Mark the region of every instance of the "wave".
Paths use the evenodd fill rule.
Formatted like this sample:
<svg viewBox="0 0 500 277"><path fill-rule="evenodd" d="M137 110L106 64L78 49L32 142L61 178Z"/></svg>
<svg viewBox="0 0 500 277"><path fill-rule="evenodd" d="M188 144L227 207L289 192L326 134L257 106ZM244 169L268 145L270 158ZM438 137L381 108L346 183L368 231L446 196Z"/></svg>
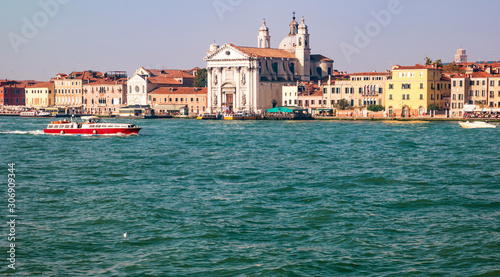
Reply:
<svg viewBox="0 0 500 277"><path fill-rule="evenodd" d="M43 135L44 133L44 131L43 130L39 130L23 131L15 130L13 131L0 131L0 134L24 134L39 135Z"/></svg>

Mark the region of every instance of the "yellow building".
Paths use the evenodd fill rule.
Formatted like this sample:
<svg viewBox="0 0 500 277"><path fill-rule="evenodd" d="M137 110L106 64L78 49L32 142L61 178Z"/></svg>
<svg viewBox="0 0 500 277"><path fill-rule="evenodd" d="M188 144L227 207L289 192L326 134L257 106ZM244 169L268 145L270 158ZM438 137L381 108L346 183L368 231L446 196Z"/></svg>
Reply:
<svg viewBox="0 0 500 277"><path fill-rule="evenodd" d="M101 72L89 71L84 71L82 72L73 72L69 75L63 74L58 74L57 77L52 79L55 85L55 105L59 107L68 107L72 113L83 110L83 85L99 79L105 78Z"/></svg>
<svg viewBox="0 0 500 277"><path fill-rule="evenodd" d="M52 82L44 82L42 83L38 83L25 87L26 107L43 108L49 107L54 105L55 94L54 83Z"/></svg>
<svg viewBox="0 0 500 277"><path fill-rule="evenodd" d="M442 75L440 70L431 66L417 65L413 66L393 66L392 71L392 79L388 80L386 84L385 103L386 111L389 116L413 117L422 116L429 114L429 110L437 108L440 110L444 110L448 109L451 85L450 79Z"/></svg>

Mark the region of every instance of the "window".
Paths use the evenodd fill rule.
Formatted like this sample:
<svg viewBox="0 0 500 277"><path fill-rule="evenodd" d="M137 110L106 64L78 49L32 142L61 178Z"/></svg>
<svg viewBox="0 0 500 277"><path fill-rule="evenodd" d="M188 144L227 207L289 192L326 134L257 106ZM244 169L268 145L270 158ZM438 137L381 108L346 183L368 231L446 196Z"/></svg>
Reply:
<svg viewBox="0 0 500 277"><path fill-rule="evenodd" d="M463 85L463 81L461 79L459 82L459 86L462 87Z"/></svg>
<svg viewBox="0 0 500 277"><path fill-rule="evenodd" d="M431 89L435 89L434 83L431 83Z"/></svg>
<svg viewBox="0 0 500 277"><path fill-rule="evenodd" d="M402 94L402 100L405 100L406 94Z"/></svg>
<svg viewBox="0 0 500 277"><path fill-rule="evenodd" d="M423 100L423 94L420 94L420 95L419 99L422 100Z"/></svg>
<svg viewBox="0 0 500 277"><path fill-rule="evenodd" d="M481 92L481 96L483 96L484 98L485 94L485 90L482 90Z"/></svg>
<svg viewBox="0 0 500 277"><path fill-rule="evenodd" d="M490 86L494 86L494 80L491 80L490 82Z"/></svg>
<svg viewBox="0 0 500 277"><path fill-rule="evenodd" d="M311 105L314 105L315 101L313 100L311 100Z"/></svg>
<svg viewBox="0 0 500 277"><path fill-rule="evenodd" d="M456 87L456 80L453 80L453 87Z"/></svg>
<svg viewBox="0 0 500 277"><path fill-rule="evenodd" d="M452 94L452 99L455 100L456 100L456 94Z"/></svg>
<svg viewBox="0 0 500 277"><path fill-rule="evenodd" d="M407 100L410 100L410 94L407 94Z"/></svg>
<svg viewBox="0 0 500 277"><path fill-rule="evenodd" d="M482 80L482 84L484 87L485 83L485 80Z"/></svg>
<svg viewBox="0 0 500 277"><path fill-rule="evenodd" d="M434 100L434 94L431 94L431 100Z"/></svg>
<svg viewBox="0 0 500 277"><path fill-rule="evenodd" d="M423 83L420 83L420 89L423 89L424 87Z"/></svg>
<svg viewBox="0 0 500 277"><path fill-rule="evenodd" d="M390 83L389 85L389 89L393 89L393 84Z"/></svg>
<svg viewBox="0 0 500 277"><path fill-rule="evenodd" d="M362 92L362 88L360 86L359 90L359 94L363 93Z"/></svg>
<svg viewBox="0 0 500 277"><path fill-rule="evenodd" d="M494 97L494 91L490 91L490 97Z"/></svg>
<svg viewBox="0 0 500 277"><path fill-rule="evenodd" d="M407 83L406 84L402 84L402 89L410 89L411 88L411 84Z"/></svg>
<svg viewBox="0 0 500 277"><path fill-rule="evenodd" d="M463 100L463 94L458 94L458 100Z"/></svg>

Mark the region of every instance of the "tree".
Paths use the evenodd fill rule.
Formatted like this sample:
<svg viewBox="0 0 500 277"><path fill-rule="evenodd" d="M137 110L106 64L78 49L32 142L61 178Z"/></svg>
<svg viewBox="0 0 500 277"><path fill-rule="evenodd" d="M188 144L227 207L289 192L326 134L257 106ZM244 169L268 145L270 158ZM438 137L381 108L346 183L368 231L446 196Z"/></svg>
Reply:
<svg viewBox="0 0 500 277"><path fill-rule="evenodd" d="M435 61L431 64L433 65L437 68L439 68L443 66L441 59L439 59Z"/></svg>
<svg viewBox="0 0 500 277"><path fill-rule="evenodd" d="M428 108L428 110L432 110L430 111L435 110L440 110L440 107L438 105L434 104L430 104Z"/></svg>
<svg viewBox="0 0 500 277"><path fill-rule="evenodd" d="M432 59L428 58L430 57L425 57L425 65L427 65L427 66L432 64Z"/></svg>
<svg viewBox="0 0 500 277"><path fill-rule="evenodd" d="M197 71L194 81L194 83L195 87L206 87L207 85L207 71L205 68Z"/></svg>
<svg viewBox="0 0 500 277"><path fill-rule="evenodd" d="M461 67L454 62L443 66L442 71L443 69L443 72L453 73L457 73L464 74L465 72Z"/></svg>
<svg viewBox="0 0 500 277"><path fill-rule="evenodd" d="M385 110L384 106L380 105L368 105L367 110L376 112Z"/></svg>
<svg viewBox="0 0 500 277"><path fill-rule="evenodd" d="M337 106L340 110L345 110L349 105L348 101L346 99L342 99L338 101Z"/></svg>

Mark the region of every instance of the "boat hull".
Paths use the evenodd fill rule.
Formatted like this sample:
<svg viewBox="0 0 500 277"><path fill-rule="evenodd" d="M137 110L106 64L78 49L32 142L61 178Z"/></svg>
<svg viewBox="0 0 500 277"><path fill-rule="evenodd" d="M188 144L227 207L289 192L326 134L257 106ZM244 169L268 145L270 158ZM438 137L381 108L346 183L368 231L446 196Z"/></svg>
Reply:
<svg viewBox="0 0 500 277"><path fill-rule="evenodd" d="M141 128L69 128L61 129L44 129L44 134L55 134L78 135L115 135L119 134L126 135L131 135L138 134Z"/></svg>
<svg viewBox="0 0 500 277"><path fill-rule="evenodd" d="M484 122L459 122L460 126L463 128L467 129L484 128L495 128L498 126Z"/></svg>

